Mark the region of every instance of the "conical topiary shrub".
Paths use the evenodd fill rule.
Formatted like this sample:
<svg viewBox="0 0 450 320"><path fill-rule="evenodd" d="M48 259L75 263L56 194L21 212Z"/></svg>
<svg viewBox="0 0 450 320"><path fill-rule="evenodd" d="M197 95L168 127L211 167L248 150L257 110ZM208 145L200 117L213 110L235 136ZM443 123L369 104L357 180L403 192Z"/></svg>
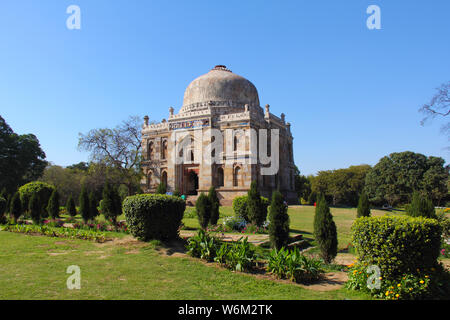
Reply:
<svg viewBox="0 0 450 320"><path fill-rule="evenodd" d="M361 194L358 202L357 213L357 217L368 217L371 215L370 208L370 204L367 196L365 192L361 192L363 193Z"/></svg>
<svg viewBox="0 0 450 320"><path fill-rule="evenodd" d="M77 212L75 202L72 196L73 195L70 195L67 202L66 207L67 213L68 213L70 217L74 218L77 214Z"/></svg>
<svg viewBox="0 0 450 320"><path fill-rule="evenodd" d="M326 263L330 263L337 255L337 230L331 214L330 209L327 204L324 196L320 195L317 200L315 212L314 223L314 236L320 250L322 258Z"/></svg>
<svg viewBox="0 0 450 320"><path fill-rule="evenodd" d="M274 191L272 195L272 200L270 205L269 214L269 234L270 242L272 247L278 250L287 245L289 241L289 217L285 203L282 194L278 191Z"/></svg>
<svg viewBox="0 0 450 320"><path fill-rule="evenodd" d="M220 202L218 197L214 186L211 186L209 190L208 196L211 207L211 211L210 222L211 225L217 225L218 219L219 221L220 211Z"/></svg>
<svg viewBox="0 0 450 320"><path fill-rule="evenodd" d="M199 222L200 225L203 230L206 230L210 221L211 215L211 205L209 200L207 196L203 193L201 193L196 202L196 210Z"/></svg>
<svg viewBox="0 0 450 320"><path fill-rule="evenodd" d="M46 209L49 216L53 219L55 219L59 217L59 194L57 190L55 188L52 193L49 200L48 205Z"/></svg>
<svg viewBox="0 0 450 320"><path fill-rule="evenodd" d="M436 214L434 206L432 202L428 197L421 195L418 191L414 191L413 193L411 202L407 208L407 214L412 217L417 217L436 218Z"/></svg>

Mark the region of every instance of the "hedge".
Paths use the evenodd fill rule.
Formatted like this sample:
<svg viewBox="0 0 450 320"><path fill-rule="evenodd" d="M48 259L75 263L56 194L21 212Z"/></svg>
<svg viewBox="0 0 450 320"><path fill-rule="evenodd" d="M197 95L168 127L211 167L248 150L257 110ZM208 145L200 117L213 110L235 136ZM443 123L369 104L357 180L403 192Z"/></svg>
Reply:
<svg viewBox="0 0 450 320"><path fill-rule="evenodd" d="M123 203L123 210L129 230L132 235L140 240L147 241L153 239L164 240L177 239L179 230L185 209L185 201L178 197L165 195L153 194L139 194L141 195L130 196L125 199Z"/></svg>
<svg viewBox="0 0 450 320"><path fill-rule="evenodd" d="M41 215L44 217L48 217L46 210L47 205L52 193L56 189L54 186L44 182L37 181L31 182L20 187L18 191L20 195L20 197L24 211L28 210L29 205L29 201L34 193L36 194L39 203L39 207L41 211Z"/></svg>
<svg viewBox="0 0 450 320"><path fill-rule="evenodd" d="M247 194L243 196L239 196L234 198L232 205L235 216L239 216L243 218L248 222L249 222L248 211L247 206L248 198ZM261 200L264 208L267 213L267 209L270 204L269 200L265 197L261 197Z"/></svg>
<svg viewBox="0 0 450 320"><path fill-rule="evenodd" d="M383 216L381 217L363 217L356 220L352 227L352 240L359 257L359 261L372 265L378 265L384 278L394 278L404 274L414 274L423 269L432 268L437 265L437 259L440 253L442 228L437 220L420 217L416 218L406 217Z"/></svg>

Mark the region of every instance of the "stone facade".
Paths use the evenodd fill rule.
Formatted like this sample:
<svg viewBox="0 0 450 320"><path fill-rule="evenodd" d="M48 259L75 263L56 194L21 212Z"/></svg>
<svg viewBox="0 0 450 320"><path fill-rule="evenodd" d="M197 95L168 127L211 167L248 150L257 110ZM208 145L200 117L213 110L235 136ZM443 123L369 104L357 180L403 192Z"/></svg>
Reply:
<svg viewBox="0 0 450 320"><path fill-rule="evenodd" d="M145 176L141 183L145 192L154 192L160 182L165 183L169 192L176 190L185 195L196 195L202 192L206 193L211 186L215 186L222 204L229 205L235 197L246 194L252 181L257 181L262 196L270 197L272 190L279 189L290 203L297 203L295 189L295 168L293 156L293 139L290 129L290 124L285 122L284 114L278 117L270 113L269 104L264 110L260 107L258 93L254 85L244 78L233 73L224 66L217 66L208 73L194 80L185 91L183 105L178 114L174 114L174 109L169 107L169 118L156 124L149 124L149 118L145 117L142 132L143 168ZM272 146L272 136L276 138L278 132L279 168L273 175L262 174L274 161L269 164L258 156L262 150L261 146L267 147L269 155L273 157L277 154L276 150L270 150ZM265 129L269 137L266 141L260 136L261 129Z"/></svg>

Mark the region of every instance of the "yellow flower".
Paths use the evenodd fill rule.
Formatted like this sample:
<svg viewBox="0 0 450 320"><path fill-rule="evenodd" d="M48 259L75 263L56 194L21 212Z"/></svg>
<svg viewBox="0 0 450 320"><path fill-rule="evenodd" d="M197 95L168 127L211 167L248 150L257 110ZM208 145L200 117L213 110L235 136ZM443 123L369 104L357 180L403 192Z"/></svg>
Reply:
<svg viewBox="0 0 450 320"><path fill-rule="evenodd" d="M401 284L398 284L398 287L401 287Z"/></svg>
<svg viewBox="0 0 450 320"><path fill-rule="evenodd" d="M410 288L408 289L411 291L414 289Z"/></svg>
<svg viewBox="0 0 450 320"><path fill-rule="evenodd" d="M388 296L389 295L389 291L386 291L385 295Z"/></svg>
<svg viewBox="0 0 450 320"><path fill-rule="evenodd" d="M399 294L396 294L397 299L399 296Z"/></svg>
<svg viewBox="0 0 450 320"><path fill-rule="evenodd" d="M382 277L379 277L379 280L382 280Z"/></svg>
<svg viewBox="0 0 450 320"><path fill-rule="evenodd" d="M419 282L422 284L425 282L422 280Z"/></svg>
<svg viewBox="0 0 450 320"><path fill-rule="evenodd" d="M425 278L428 278L427 274L426 276L425 274Z"/></svg>

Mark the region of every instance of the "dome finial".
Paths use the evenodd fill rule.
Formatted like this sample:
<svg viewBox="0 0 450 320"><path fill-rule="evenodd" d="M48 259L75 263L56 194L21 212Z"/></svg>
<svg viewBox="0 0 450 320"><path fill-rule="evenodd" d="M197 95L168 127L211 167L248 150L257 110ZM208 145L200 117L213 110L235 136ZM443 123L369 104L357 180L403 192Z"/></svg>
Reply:
<svg viewBox="0 0 450 320"><path fill-rule="evenodd" d="M218 70L231 72L231 70L227 69L228 68L224 65L217 65L211 70Z"/></svg>

